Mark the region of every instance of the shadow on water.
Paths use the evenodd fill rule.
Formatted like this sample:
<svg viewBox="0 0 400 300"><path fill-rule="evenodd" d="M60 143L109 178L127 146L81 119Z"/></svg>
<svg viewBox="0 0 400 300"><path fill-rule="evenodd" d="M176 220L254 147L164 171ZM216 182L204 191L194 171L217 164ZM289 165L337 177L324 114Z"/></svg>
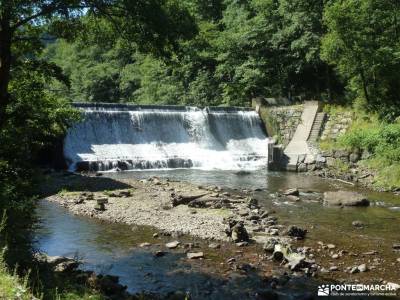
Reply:
<svg viewBox="0 0 400 300"><path fill-rule="evenodd" d="M154 230L148 227L134 227L118 224L110 224L70 214L66 210L55 204L43 201L38 208L38 213L42 219L42 225L36 235L36 244L39 249L51 255L78 257L83 261L82 270L93 270L97 273L115 275L120 276L120 282L128 286L128 291L132 293L147 293L165 296L173 294L179 291L184 293L189 292L193 299L256 299L256 291L264 297L259 299L277 299L274 293L280 294L280 299L299 299L310 292L310 298L316 289L317 283L305 278L289 279L284 275L275 279L278 283L285 282L285 288L274 290L270 288L271 280L267 279L256 271L250 271L245 274L229 271L229 275L225 276L221 273L221 269L229 270L229 266L220 264L233 252L219 253L220 257L216 261L206 258L216 256L213 250L200 246L205 253L206 257L204 261L187 261L184 249L170 251L164 257L155 257L154 253L158 250L165 250L162 245L174 238L163 238L155 240L152 236ZM137 246L144 241L149 241L153 244L146 249ZM193 242L190 237L180 237L180 241Z"/></svg>

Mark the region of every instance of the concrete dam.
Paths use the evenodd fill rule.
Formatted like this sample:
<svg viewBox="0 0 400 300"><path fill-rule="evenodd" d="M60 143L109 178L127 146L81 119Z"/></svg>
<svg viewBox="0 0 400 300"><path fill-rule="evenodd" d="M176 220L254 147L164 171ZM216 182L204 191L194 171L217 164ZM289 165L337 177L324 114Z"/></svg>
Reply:
<svg viewBox="0 0 400 300"><path fill-rule="evenodd" d="M268 157L269 139L265 131L264 126L257 112L249 108L221 107L211 107L201 108L185 106L162 106L92 103L73 103L82 113L82 120L73 126L68 132L64 141L64 156L71 171L103 171L183 168L194 168L206 170L216 169L223 170L252 170L267 167L269 159Z"/></svg>

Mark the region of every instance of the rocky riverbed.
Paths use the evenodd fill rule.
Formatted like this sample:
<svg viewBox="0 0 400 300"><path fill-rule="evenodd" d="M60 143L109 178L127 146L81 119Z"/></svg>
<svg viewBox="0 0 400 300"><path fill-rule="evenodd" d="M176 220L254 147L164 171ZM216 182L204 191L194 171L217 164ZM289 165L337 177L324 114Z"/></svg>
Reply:
<svg viewBox="0 0 400 300"><path fill-rule="evenodd" d="M263 190L227 189L216 186L196 185L180 181L151 177L141 180L130 178L116 183L101 185L102 178L83 176L61 176L53 181L52 187L68 187L59 193L50 192L46 200L58 203L67 208L75 214L88 216L109 222L151 226L155 228L154 236L172 236L163 249L154 251L154 255L163 255L165 251L185 250L188 260L207 259L210 251L226 251L225 243L230 244L244 254L238 263L234 257L224 259L236 269L255 269L269 277L268 286L273 287L277 284L271 281L271 270L282 268L287 276L303 276L325 281L376 283L390 282L394 287L399 287L400 278L396 278L397 274L380 272L395 267L399 262L380 255L380 249L364 249L363 245L339 245L333 240L315 239L313 235L314 226L301 226L280 222L279 214L260 205L257 193L263 193ZM269 195L281 203L304 203L310 201L319 203L323 206L353 207L370 205L369 201L362 195L354 192L326 193L291 188ZM181 235L189 235L200 239L209 241L196 248L181 241ZM362 230L364 223L355 219L353 226ZM139 247L150 247L153 241L144 241ZM392 252L398 251L394 242Z"/></svg>

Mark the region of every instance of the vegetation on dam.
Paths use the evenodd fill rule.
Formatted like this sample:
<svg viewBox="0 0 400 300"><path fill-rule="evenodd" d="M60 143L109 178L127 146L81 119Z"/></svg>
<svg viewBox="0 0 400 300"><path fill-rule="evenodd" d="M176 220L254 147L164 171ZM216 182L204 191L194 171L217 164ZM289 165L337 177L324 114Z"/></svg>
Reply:
<svg viewBox="0 0 400 300"><path fill-rule="evenodd" d="M327 148L338 147L368 150L371 154L367 167L379 170L377 186L394 189L400 187L400 130L399 126L400 102L400 77L398 73L400 65L400 3L388 0L342 0L338 1L274 0L184 0L114 1L70 0L47 1L1 0L0 8L0 211L4 212L4 228L0 235L0 246L5 247L4 260L12 270L18 265L17 270L23 278L28 278L34 292L46 298L80 298L83 294L57 295L52 287L42 287L46 280L27 271L36 269L32 264L32 231L37 219L33 213L38 193L37 183L41 181L41 173L38 169L42 162L49 160L50 151L79 116L70 106L70 101L144 103L148 104L227 105L248 106L253 97L285 97L293 99L316 99L353 108L356 120L349 131L336 141L327 141L323 146ZM16 276L8 276L6 267L0 266L0 290L16 290L9 285L16 280ZM15 286L24 290L22 283Z"/></svg>

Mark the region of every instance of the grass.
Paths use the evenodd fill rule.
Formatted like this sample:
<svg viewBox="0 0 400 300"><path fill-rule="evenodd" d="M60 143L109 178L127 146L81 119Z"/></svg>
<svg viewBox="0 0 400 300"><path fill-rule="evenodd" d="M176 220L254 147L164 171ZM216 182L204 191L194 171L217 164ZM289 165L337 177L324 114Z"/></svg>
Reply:
<svg viewBox="0 0 400 300"><path fill-rule="evenodd" d="M28 282L27 277L23 279L19 278L15 273L10 273L7 268L2 258L0 258L0 299L14 299L23 300L27 299L31 300L33 297L28 287Z"/></svg>
<svg viewBox="0 0 400 300"><path fill-rule="evenodd" d="M375 188L390 190L400 188L400 122L390 123L381 122L376 115L367 113L359 108L352 108L328 105L325 109L330 115L335 116L346 111L352 110L354 118L352 123L347 132L336 139L328 139L320 142L320 148L323 150L330 150L343 149L353 151L367 151L371 154L370 158L360 162L360 166L371 170L376 174L374 184ZM346 167L339 163L337 168L338 172L346 172ZM337 167L333 166L333 170Z"/></svg>

